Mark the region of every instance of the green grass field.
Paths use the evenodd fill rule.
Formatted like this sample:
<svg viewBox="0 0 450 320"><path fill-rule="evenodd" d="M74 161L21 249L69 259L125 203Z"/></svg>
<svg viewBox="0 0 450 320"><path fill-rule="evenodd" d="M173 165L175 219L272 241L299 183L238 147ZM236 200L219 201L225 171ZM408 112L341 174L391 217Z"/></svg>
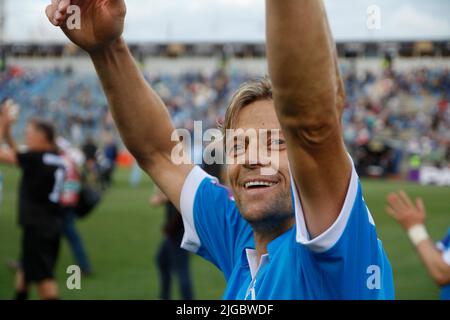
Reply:
<svg viewBox="0 0 450 320"><path fill-rule="evenodd" d="M57 273L62 299L158 299L158 277L154 259L161 236L161 227L163 220L163 208L153 209L147 203L153 186L148 178L144 179L138 188L128 187L128 170L117 171L115 185L106 195L102 204L90 217L78 223L95 270L95 276L88 278L82 278L81 290L67 290L65 283L67 278L66 267L75 263L64 240L62 251L58 264ZM450 224L450 188L424 187L400 182L364 180L363 185L365 198L377 224L378 232L393 265L397 299L438 299L439 291L425 271L403 231L384 211L386 194L402 187L413 196L422 196L425 200L428 211L427 225L433 238L438 239L444 235ZM0 299L10 299L13 295L13 275L7 268L4 262L7 257L17 258L19 251L20 231L16 223L16 207L18 170L2 166L1 170L4 175L4 185L3 200L0 207ZM220 299L225 286L224 279L214 266L193 255L191 262L193 273L195 295L196 299ZM176 282L174 286L175 297L179 296ZM33 298L37 296L33 290Z"/></svg>

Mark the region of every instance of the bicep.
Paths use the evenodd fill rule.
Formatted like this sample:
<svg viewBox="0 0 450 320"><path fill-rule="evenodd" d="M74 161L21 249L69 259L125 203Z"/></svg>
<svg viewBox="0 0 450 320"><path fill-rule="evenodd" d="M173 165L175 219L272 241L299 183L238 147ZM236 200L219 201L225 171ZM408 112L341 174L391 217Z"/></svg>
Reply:
<svg viewBox="0 0 450 320"><path fill-rule="evenodd" d="M292 178L301 201L308 230L313 238L318 236L330 227L334 222L342 209L349 185L352 172L352 166L351 161L346 151L338 124L330 124L313 132L299 128L284 129L288 148L288 154Z"/></svg>

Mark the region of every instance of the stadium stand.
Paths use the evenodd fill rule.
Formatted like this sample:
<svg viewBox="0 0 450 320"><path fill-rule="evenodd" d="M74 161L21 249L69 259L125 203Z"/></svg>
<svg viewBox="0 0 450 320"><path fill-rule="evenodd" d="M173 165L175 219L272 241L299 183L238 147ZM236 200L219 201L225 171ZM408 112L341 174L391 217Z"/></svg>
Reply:
<svg viewBox="0 0 450 320"><path fill-rule="evenodd" d="M391 65L379 58L340 59L340 64L347 91L347 103L343 116L345 140L361 175L383 176L408 171L411 157L418 156L422 162L445 167L450 163L450 112L448 106L450 94L449 58L398 59ZM59 58L10 58L9 68L0 74L0 99L13 98L22 107L15 134L20 135L27 119L38 116L49 119L56 124L62 134L79 146L87 136L98 137L101 133L113 130L113 123L107 108L107 103L91 64L85 57ZM184 57L175 59L159 57L143 59L142 67L147 79L165 101L169 108L176 126L192 129L193 120L204 120L204 128L213 127L222 119L226 104L231 94L244 80L266 74L265 58L234 58L227 60L208 57Z"/></svg>

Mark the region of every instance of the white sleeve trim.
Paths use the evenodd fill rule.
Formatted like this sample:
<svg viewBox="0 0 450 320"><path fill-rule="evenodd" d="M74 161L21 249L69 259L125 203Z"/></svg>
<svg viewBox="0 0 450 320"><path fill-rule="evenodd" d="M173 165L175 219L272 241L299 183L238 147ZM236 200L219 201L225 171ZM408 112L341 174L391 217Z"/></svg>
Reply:
<svg viewBox="0 0 450 320"><path fill-rule="evenodd" d="M352 171L349 185L343 207L338 217L331 227L320 235L311 240L305 223L304 214L295 182L291 173L291 184L294 197L296 220L296 229L297 227L296 241L301 244L307 247L314 252L321 253L319 252L324 252L330 249L335 245L342 235L345 229L355 202L356 195L358 191L358 177L352 161L350 158L352 165Z"/></svg>
<svg viewBox="0 0 450 320"><path fill-rule="evenodd" d="M443 250L442 256L444 261L450 266L450 248L448 250L447 248L444 252Z"/></svg>
<svg viewBox="0 0 450 320"><path fill-rule="evenodd" d="M181 245L182 248L195 253L197 252L201 245L199 237L195 227L194 216L194 204L198 188L205 178L216 179L209 175L199 167L195 166L188 175L183 185L180 197L180 209L185 230Z"/></svg>

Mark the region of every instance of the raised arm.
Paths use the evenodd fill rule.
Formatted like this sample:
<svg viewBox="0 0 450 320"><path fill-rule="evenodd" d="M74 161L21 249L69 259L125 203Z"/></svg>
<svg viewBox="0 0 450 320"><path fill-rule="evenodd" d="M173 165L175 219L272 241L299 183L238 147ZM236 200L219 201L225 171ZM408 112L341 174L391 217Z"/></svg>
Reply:
<svg viewBox="0 0 450 320"><path fill-rule="evenodd" d="M121 35L123 30L126 8L123 0L85 0L71 1L53 1L46 11L49 20L56 26L60 26L69 39L88 52L94 64L106 95L116 124L123 140L128 149L135 157L141 166L153 179L174 204L179 208L179 198L185 178L191 169L193 165L175 165L171 160L170 155L175 143L170 140L174 129L168 112L162 101L145 81ZM67 8L72 4L78 5L81 10L81 29L69 30L66 23L68 17Z"/></svg>
<svg viewBox="0 0 450 320"><path fill-rule="evenodd" d="M267 20L267 43L269 70L273 85L275 106L280 123L286 137L290 166L300 197L308 230L312 237L318 236L331 226L338 216L343 206L352 171L351 163L346 152L341 133L340 115L344 100L344 92L337 65L335 47L330 31L323 2L319 0L266 0Z"/></svg>
<svg viewBox="0 0 450 320"><path fill-rule="evenodd" d="M415 204L412 200L404 191L389 194L387 198L388 204L386 210L400 225L407 233L419 256L431 276L437 285L442 286L450 284L450 265L444 261L442 252L440 252L428 234L425 227L426 213L425 206L421 198L416 199Z"/></svg>
<svg viewBox="0 0 450 320"><path fill-rule="evenodd" d="M0 106L0 162L8 164L17 164L17 153L18 149L15 141L12 136L11 129L14 121L10 118L8 110L5 103L5 105ZM6 142L8 148L2 148L1 145L4 142Z"/></svg>

